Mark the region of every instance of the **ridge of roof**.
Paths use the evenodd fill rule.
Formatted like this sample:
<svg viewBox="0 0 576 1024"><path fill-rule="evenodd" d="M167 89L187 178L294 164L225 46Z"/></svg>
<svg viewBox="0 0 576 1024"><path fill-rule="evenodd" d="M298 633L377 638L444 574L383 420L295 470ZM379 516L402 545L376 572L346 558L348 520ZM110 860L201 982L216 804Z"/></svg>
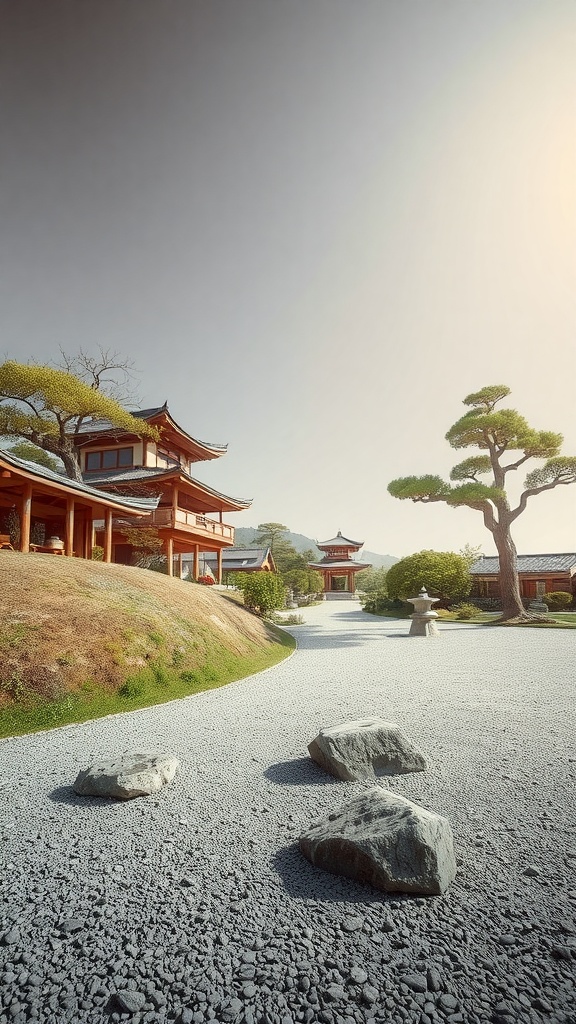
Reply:
<svg viewBox="0 0 576 1024"><path fill-rule="evenodd" d="M330 546L339 547L351 546L357 548L363 547L364 542L355 541L342 535L341 531L338 531L337 535L334 537L322 542L316 542L317 547L321 548Z"/></svg>
<svg viewBox="0 0 576 1024"><path fill-rule="evenodd" d="M227 452L228 445L219 443L203 441L194 437L178 424L173 417L166 402L161 406L134 410L130 409L126 410L135 418L147 420L152 419L164 412L175 428L195 444L201 447L216 453L223 454ZM80 435L117 432L118 433L126 433L125 428L114 426L109 419L93 419L83 421L77 433Z"/></svg>

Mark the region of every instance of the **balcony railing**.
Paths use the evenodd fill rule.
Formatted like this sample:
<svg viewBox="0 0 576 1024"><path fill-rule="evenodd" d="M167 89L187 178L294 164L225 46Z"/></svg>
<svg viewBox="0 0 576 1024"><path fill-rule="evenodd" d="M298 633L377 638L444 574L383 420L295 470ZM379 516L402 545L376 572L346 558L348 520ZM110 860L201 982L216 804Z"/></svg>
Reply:
<svg viewBox="0 0 576 1024"><path fill-rule="evenodd" d="M234 542L234 527L215 521L203 515L180 508L158 508L147 517L133 518L129 516L114 518L114 526L120 529L124 526L147 528L153 527L182 529L188 532L224 539Z"/></svg>

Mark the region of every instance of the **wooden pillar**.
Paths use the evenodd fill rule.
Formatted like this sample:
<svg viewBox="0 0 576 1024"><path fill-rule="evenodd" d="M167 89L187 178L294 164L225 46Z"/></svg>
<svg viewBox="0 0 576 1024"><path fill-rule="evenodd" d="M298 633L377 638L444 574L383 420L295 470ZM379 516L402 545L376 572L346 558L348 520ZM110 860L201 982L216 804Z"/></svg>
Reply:
<svg viewBox="0 0 576 1024"><path fill-rule="evenodd" d="M32 485L28 481L24 486L22 505L20 531L20 552L27 553L30 549L31 505L32 503Z"/></svg>
<svg viewBox="0 0 576 1024"><path fill-rule="evenodd" d="M84 528L83 557L91 560L93 551L94 540L93 512L91 508L85 517Z"/></svg>
<svg viewBox="0 0 576 1024"><path fill-rule="evenodd" d="M72 556L74 552L74 519L75 503L73 497L67 498L65 524L64 551L65 556Z"/></svg>
<svg viewBox="0 0 576 1024"><path fill-rule="evenodd" d="M177 556L178 576L181 580L182 578L182 555L180 552Z"/></svg>
<svg viewBox="0 0 576 1024"><path fill-rule="evenodd" d="M105 512L104 539L103 548L103 561L109 564L112 560L112 510L106 507Z"/></svg>
<svg viewBox="0 0 576 1024"><path fill-rule="evenodd" d="M217 550L217 582L219 585L222 584L222 550L221 548Z"/></svg>
<svg viewBox="0 0 576 1024"><path fill-rule="evenodd" d="M172 499L172 526L175 527L176 525L176 514L178 507L179 492L177 487L175 487L173 492Z"/></svg>
<svg viewBox="0 0 576 1024"><path fill-rule="evenodd" d="M173 576L173 568L174 542L172 536L168 536L166 539L167 570L168 576Z"/></svg>
<svg viewBox="0 0 576 1024"><path fill-rule="evenodd" d="M192 575L194 580L197 580L199 575L199 546L197 543L194 547L193 558L193 568Z"/></svg>

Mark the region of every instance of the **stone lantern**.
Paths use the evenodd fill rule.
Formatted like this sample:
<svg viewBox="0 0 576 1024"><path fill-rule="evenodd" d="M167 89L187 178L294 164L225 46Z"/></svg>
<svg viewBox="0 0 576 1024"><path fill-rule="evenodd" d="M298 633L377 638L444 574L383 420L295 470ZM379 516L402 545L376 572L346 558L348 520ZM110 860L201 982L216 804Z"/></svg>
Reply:
<svg viewBox="0 0 576 1024"><path fill-rule="evenodd" d="M415 610L411 617L412 621L409 633L410 636L434 636L438 635L437 625L435 621L438 617L437 613L431 608L432 604L437 602L440 598L434 598L429 596L424 585L418 596L412 599L407 599L409 603L413 604Z"/></svg>

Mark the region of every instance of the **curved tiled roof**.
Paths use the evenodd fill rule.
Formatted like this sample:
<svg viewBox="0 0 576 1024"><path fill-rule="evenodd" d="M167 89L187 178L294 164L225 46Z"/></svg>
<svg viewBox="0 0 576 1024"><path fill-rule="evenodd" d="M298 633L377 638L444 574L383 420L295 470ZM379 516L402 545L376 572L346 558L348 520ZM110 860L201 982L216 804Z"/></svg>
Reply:
<svg viewBox="0 0 576 1024"><path fill-rule="evenodd" d="M113 504L120 507L135 511L152 511L157 508L159 498L132 497L128 495L124 496L103 492L85 483L74 480L37 463L24 460L12 455L4 449L0 453L0 465L6 464L7 468L18 469L47 483L53 483L60 487L96 498L108 505Z"/></svg>
<svg viewBox="0 0 576 1024"><path fill-rule="evenodd" d="M576 568L576 553L566 553L517 555L517 571L521 573L528 573L564 571L569 571ZM497 575L499 571L499 556L481 556L470 569L471 575Z"/></svg>
<svg viewBox="0 0 576 1024"><path fill-rule="evenodd" d="M327 559L320 562L312 563L307 563L309 568L322 570L327 569L348 569L352 568L359 569L371 568L371 563L358 562L351 559L335 560L331 560Z"/></svg>
<svg viewBox="0 0 576 1024"><path fill-rule="evenodd" d="M167 417L173 427L184 437L189 439L193 444L215 456L225 455L228 445L202 441L193 437L175 421L165 402L164 406L138 410L128 410L133 417L150 421L163 414ZM78 429L77 435L90 436L105 433L125 434L127 429L114 426L109 420L90 419L83 422Z"/></svg>
<svg viewBox="0 0 576 1024"><path fill-rule="evenodd" d="M174 478L175 476L184 479L207 494L223 502L242 509L251 507L252 499L240 499L229 496L217 491L188 474L181 466L174 466L169 468L147 467L137 467L124 470L111 470L86 474L97 483L103 484L134 483Z"/></svg>
<svg viewBox="0 0 576 1024"><path fill-rule="evenodd" d="M339 530L337 536L331 539L321 542L316 542L317 547L321 549L327 547L342 548L349 547L358 549L362 547L364 542L355 541L345 537L344 537Z"/></svg>

